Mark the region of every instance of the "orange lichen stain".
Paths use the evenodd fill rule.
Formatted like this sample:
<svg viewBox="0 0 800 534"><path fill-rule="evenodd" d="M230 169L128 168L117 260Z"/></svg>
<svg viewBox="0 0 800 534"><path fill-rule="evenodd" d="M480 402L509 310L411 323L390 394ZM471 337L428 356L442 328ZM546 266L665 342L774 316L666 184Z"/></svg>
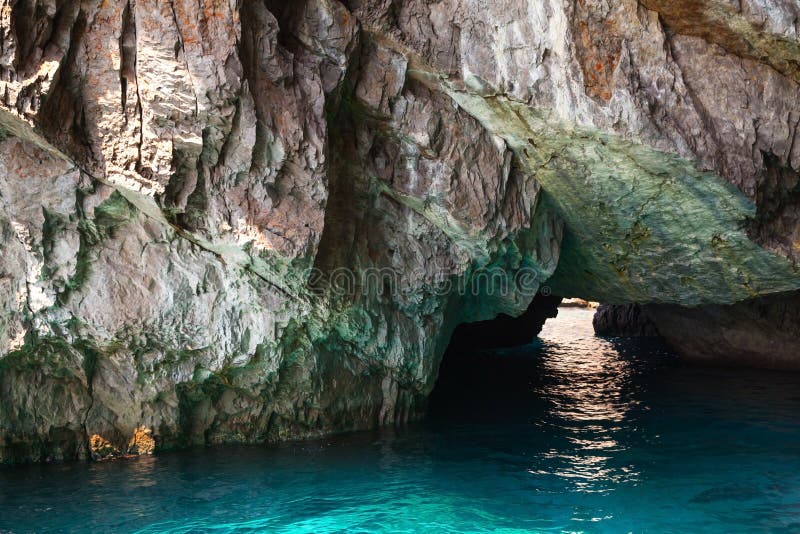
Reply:
<svg viewBox="0 0 800 534"><path fill-rule="evenodd" d="M224 15L217 10L214 6L210 7L206 7L202 9L203 17L206 20L210 20L215 18L219 19L224 18Z"/></svg>
<svg viewBox="0 0 800 534"><path fill-rule="evenodd" d="M581 0L576 4L577 10L573 25L573 30L576 37L577 54L584 77L584 84L587 94L593 98L607 103L611 100L613 93L613 75L620 58L621 50L621 38L617 35L614 20L610 18L599 17L595 12L591 0Z"/></svg>
<svg viewBox="0 0 800 534"><path fill-rule="evenodd" d="M152 435L152 430L143 426L137 427L129 443L128 450L129 454L135 454L139 455L152 454L155 450L155 441Z"/></svg>
<svg viewBox="0 0 800 534"><path fill-rule="evenodd" d="M96 461L118 457L120 455L120 451L116 448L106 439L98 434L95 434L90 437L89 444L90 452L92 459Z"/></svg>

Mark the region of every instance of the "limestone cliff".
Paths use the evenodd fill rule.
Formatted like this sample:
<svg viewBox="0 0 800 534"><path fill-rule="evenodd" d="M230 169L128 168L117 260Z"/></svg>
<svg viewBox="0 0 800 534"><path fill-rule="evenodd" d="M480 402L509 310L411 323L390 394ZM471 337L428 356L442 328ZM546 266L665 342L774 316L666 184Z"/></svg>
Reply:
<svg viewBox="0 0 800 534"><path fill-rule="evenodd" d="M243 0L0 0L0 461L43 460L138 452L197 443L262 442L402 422L421 413L452 331L461 323L523 313L544 281L555 294L619 303L724 304L800 288L797 175L800 164L799 7L793 2L640 2L624 0L440 0Z"/></svg>

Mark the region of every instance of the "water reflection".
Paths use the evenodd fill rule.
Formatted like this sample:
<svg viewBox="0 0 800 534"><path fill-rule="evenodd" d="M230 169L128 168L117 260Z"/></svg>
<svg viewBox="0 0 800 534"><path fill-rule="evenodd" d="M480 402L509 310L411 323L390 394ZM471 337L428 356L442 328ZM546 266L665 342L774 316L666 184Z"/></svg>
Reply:
<svg viewBox="0 0 800 534"><path fill-rule="evenodd" d="M633 363L625 358L608 342L595 338L591 325L591 311L562 309L557 320L546 324L540 336L542 345L539 350L543 379L534 385L533 394L547 401L548 405L546 416L539 423L544 431L561 435L566 442L563 447L545 452L543 457L551 472L553 464L558 466L553 474L571 483L578 492L608 492L617 483L637 480L638 472L630 466L613 466L610 461L626 449L616 435L624 430L630 431L626 416L638 404L628 393L634 372ZM542 470L534 470L532 474L543 475Z"/></svg>

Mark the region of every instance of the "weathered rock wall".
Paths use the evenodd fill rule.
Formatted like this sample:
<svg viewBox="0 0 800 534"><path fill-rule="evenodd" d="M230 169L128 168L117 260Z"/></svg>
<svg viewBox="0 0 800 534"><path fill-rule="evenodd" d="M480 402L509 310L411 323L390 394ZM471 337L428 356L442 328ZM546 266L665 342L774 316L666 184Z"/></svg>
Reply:
<svg viewBox="0 0 800 534"><path fill-rule="evenodd" d="M790 2L769 8L747 1L740 10L712 0L683 11L669 3L595 0L533 2L310 0L297 1L0 0L0 461L61 459L103 455L201 443L262 442L400 422L420 415L451 334L458 324L523 313L545 279L556 294L613 302L723 304L800 287L797 260L800 93L795 67L797 8ZM699 12L727 30L712 38L693 22Z"/></svg>
<svg viewBox="0 0 800 534"><path fill-rule="evenodd" d="M339 3L313 2L273 7L254 1L238 12L234 3L207 2L205 6L142 2L44 6L19 1L2 12L9 18L6 49L28 50L24 56L9 53L3 74L5 95L2 192L4 309L0 333L0 458L5 461L57 459L127 451L140 428L147 428L159 448L197 443L260 442L399 422L418 416L435 379L438 362L456 323L525 311L540 282L556 269L561 233L561 220L538 207L538 184L515 168L509 149L445 96L406 81L406 60L358 31L355 18ZM526 289L493 293L490 282L461 293L441 289L487 266L531 271ZM55 68L26 78L29 61ZM87 451L91 440L102 451ZM65 34L54 28L73 24Z"/></svg>

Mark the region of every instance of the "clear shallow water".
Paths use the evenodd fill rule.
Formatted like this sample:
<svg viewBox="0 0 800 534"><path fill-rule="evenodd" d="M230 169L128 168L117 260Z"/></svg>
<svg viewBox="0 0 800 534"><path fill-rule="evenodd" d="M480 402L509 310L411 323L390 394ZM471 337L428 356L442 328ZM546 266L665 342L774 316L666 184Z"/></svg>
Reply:
<svg viewBox="0 0 800 534"><path fill-rule="evenodd" d="M547 324L539 342L524 348L448 359L429 421L400 430L358 434L273 448L241 447L187 451L121 462L0 468L0 532L93 531L134 532L417 532L800 532L800 375L686 366L656 344L593 338L589 311L562 310L559 320Z"/></svg>

